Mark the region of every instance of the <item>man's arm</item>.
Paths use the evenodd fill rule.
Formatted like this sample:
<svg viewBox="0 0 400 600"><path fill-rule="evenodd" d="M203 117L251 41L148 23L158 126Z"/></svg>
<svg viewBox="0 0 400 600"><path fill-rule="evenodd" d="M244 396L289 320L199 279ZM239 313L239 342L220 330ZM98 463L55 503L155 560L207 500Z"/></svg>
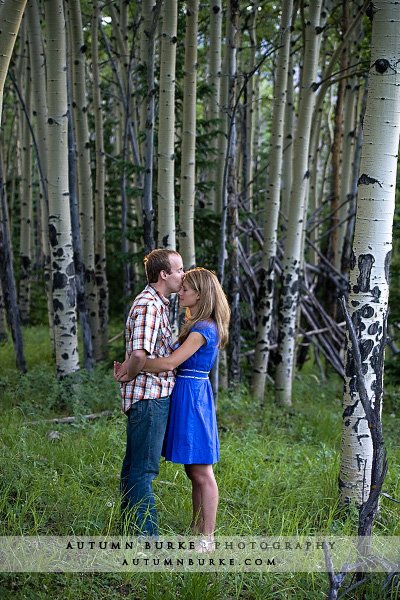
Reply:
<svg viewBox="0 0 400 600"><path fill-rule="evenodd" d="M130 357L128 358L119 366L119 363L114 363L114 373L115 379L121 383L125 383L130 381L134 379L143 368L144 365L147 358L147 353L144 349L139 349L133 351Z"/></svg>

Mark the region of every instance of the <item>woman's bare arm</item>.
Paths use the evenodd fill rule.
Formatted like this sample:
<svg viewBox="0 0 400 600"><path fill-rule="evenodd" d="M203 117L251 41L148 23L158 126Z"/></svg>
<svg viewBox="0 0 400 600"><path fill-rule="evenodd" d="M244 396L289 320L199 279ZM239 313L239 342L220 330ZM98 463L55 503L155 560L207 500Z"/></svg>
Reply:
<svg viewBox="0 0 400 600"><path fill-rule="evenodd" d="M168 357L158 358L152 359L148 358L144 365L143 370L150 373L155 373L169 371L176 368L196 352L200 347L206 343L206 341L202 334L198 332L191 332L183 344Z"/></svg>

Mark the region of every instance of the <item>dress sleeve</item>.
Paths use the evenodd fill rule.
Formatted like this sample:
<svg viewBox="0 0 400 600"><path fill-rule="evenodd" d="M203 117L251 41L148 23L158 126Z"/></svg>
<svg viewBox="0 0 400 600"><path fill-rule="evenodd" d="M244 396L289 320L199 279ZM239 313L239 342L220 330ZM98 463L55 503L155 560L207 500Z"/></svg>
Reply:
<svg viewBox="0 0 400 600"><path fill-rule="evenodd" d="M218 338L216 326L214 322L200 321L192 328L191 333L196 332L200 333L205 338L207 346L209 344L213 346L218 346Z"/></svg>
<svg viewBox="0 0 400 600"><path fill-rule="evenodd" d="M161 324L161 317L158 310L152 303L149 303L144 306L139 307L134 317L134 321L132 324L129 347L131 351L145 349L149 354L153 354Z"/></svg>

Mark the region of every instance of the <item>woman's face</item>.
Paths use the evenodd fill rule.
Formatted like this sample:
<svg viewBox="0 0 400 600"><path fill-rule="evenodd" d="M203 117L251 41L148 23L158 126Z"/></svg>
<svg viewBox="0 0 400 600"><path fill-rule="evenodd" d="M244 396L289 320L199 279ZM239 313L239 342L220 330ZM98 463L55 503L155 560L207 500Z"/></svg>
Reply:
<svg viewBox="0 0 400 600"><path fill-rule="evenodd" d="M186 281L183 281L182 287L178 293L179 299L179 306L183 308L189 308L192 315L194 315L197 310L198 306L198 302L201 295L193 289Z"/></svg>

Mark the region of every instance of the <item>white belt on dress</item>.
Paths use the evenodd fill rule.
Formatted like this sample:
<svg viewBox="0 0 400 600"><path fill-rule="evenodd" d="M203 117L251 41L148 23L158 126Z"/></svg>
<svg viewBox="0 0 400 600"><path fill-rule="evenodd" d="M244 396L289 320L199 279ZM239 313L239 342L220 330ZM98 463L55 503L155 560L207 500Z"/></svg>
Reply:
<svg viewBox="0 0 400 600"><path fill-rule="evenodd" d="M209 378L209 372L197 370L187 369L179 369L177 373L176 377L180 378L184 378L197 379L204 380Z"/></svg>

